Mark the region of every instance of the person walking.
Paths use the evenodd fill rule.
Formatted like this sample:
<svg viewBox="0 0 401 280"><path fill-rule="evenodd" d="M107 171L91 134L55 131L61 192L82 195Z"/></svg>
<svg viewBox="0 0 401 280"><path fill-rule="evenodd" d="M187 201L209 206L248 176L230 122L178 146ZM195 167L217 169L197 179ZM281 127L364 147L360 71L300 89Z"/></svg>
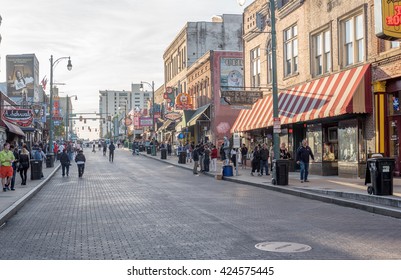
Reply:
<svg viewBox="0 0 401 280"><path fill-rule="evenodd" d="M247 162L248 150L248 149L244 143L241 149L241 157L242 165L242 169L246 169Z"/></svg>
<svg viewBox="0 0 401 280"><path fill-rule="evenodd" d="M23 145L23 147L20 154L19 161L19 171L21 179L22 180L21 185L26 185L27 177L27 172L30 166L30 154L28 150L26 145Z"/></svg>
<svg viewBox="0 0 401 280"><path fill-rule="evenodd" d="M236 168L237 164L237 150L236 148L232 148L230 152L230 159L233 164L234 168Z"/></svg>
<svg viewBox="0 0 401 280"><path fill-rule="evenodd" d="M214 172L217 172L217 163L218 151L215 145L213 145L211 151L211 165L210 169Z"/></svg>
<svg viewBox="0 0 401 280"><path fill-rule="evenodd" d="M3 146L3 150L0 153L0 165L1 163L0 170L0 175L1 181L3 188L4 193L5 191L10 190L10 186L12 175L13 177L13 172L12 163L13 163L15 159L14 155L12 151L10 151L10 144L6 142Z"/></svg>
<svg viewBox="0 0 401 280"><path fill-rule="evenodd" d="M210 164L210 158L211 150L210 150L208 145L204 145L204 150L203 163L204 161L203 167L203 171L205 172L209 172L210 168L209 170Z"/></svg>
<svg viewBox="0 0 401 280"><path fill-rule="evenodd" d="M18 147L13 147L15 146L11 144L10 147L10 151L12 151L14 155L15 160L14 161L12 164L13 171L13 175L11 179L10 186L11 190L15 190L15 179L17 171L19 167L19 154Z"/></svg>
<svg viewBox="0 0 401 280"><path fill-rule="evenodd" d="M193 151L192 157L194 165L193 168L193 174L198 174L199 155L199 145L197 145Z"/></svg>
<svg viewBox="0 0 401 280"><path fill-rule="evenodd" d="M251 161L252 168L251 173L252 176L254 176L254 172L257 171L258 174L260 171L260 155L259 146L255 146L253 153L253 157Z"/></svg>
<svg viewBox="0 0 401 280"><path fill-rule="evenodd" d="M115 145L114 146L113 141L111 141L109 147L108 146L109 150L109 162L113 162L114 161L114 157Z"/></svg>
<svg viewBox="0 0 401 280"><path fill-rule="evenodd" d="M297 153L296 159L296 163L300 165L300 179L301 183L305 182L309 182L308 179L309 161L311 157L313 161L314 160L314 156L312 151L310 147L306 144L308 144L306 139L305 139L303 140L302 141L302 145L298 148Z"/></svg>
<svg viewBox="0 0 401 280"><path fill-rule="evenodd" d="M66 149L64 149L63 152L60 157L60 161L62 168L62 176L63 178L66 174L67 178L69 175L70 159Z"/></svg>
<svg viewBox="0 0 401 280"><path fill-rule="evenodd" d="M103 144L103 156L106 156L107 150L107 144L105 141Z"/></svg>
<svg viewBox="0 0 401 280"><path fill-rule="evenodd" d="M86 159L82 149L81 148L78 152L78 153L75 158L75 162L77 163L79 179L80 178L83 176L84 172Z"/></svg>
<svg viewBox="0 0 401 280"><path fill-rule="evenodd" d="M260 151L260 172L259 176L263 176L263 171L265 168L265 173L266 175L270 175L269 172L268 160L269 156L269 151L267 147L266 143L263 143L262 148Z"/></svg>

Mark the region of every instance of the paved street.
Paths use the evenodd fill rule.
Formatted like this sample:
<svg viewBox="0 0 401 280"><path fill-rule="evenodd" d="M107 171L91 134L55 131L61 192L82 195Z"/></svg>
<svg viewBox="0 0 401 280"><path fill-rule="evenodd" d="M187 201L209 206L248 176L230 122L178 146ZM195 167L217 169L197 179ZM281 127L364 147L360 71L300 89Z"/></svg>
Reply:
<svg viewBox="0 0 401 280"><path fill-rule="evenodd" d="M100 153L92 154L88 148L85 152L88 161L84 177L79 180L75 163L68 178L61 178L61 169L0 231L0 259L189 259L401 259L401 220L362 211L298 197L238 183L218 180L208 176L193 176L192 172L141 156L133 157L127 150L117 150L114 164ZM255 244L267 241L299 243L312 247L310 251L298 253L283 253L262 251L255 248Z"/></svg>

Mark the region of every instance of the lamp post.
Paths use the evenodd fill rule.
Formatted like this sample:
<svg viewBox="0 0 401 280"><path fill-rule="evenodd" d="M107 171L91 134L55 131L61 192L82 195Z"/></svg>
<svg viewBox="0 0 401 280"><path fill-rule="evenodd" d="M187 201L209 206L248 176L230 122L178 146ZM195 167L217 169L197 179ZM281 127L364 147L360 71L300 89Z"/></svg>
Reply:
<svg viewBox="0 0 401 280"><path fill-rule="evenodd" d="M54 61L53 60L53 55L51 55L50 60L50 118L49 139L49 154L53 154L53 137L54 131L53 110L53 106L54 108L53 99L53 70L57 63L63 59L68 59L67 69L71 72L72 66L70 57L61 57Z"/></svg>
<svg viewBox="0 0 401 280"><path fill-rule="evenodd" d="M151 82L153 83L144 82L146 81L141 81L140 88L140 90L143 90L143 85L144 83L149 85L152 89L152 108L151 112L152 120L152 129L153 133L151 134L154 134L156 130L155 128L155 124L154 115L155 115L154 108L154 81Z"/></svg>
<svg viewBox="0 0 401 280"><path fill-rule="evenodd" d="M279 123L278 97L277 74L277 69L276 46L276 35L275 4L275 0L266 0L269 1L270 13L271 32L272 54L272 86L273 108L273 125L277 120ZM279 134L273 126L273 133L274 155L277 160L279 157L279 153L280 141ZM236 0L241 7L245 4L246 0Z"/></svg>
<svg viewBox="0 0 401 280"><path fill-rule="evenodd" d="M69 135L68 137L69 133L69 107L70 99L68 98L75 97L75 100L77 100L77 95L68 96L68 94L67 93L66 100L66 121L65 130L66 138L67 142L69 139Z"/></svg>

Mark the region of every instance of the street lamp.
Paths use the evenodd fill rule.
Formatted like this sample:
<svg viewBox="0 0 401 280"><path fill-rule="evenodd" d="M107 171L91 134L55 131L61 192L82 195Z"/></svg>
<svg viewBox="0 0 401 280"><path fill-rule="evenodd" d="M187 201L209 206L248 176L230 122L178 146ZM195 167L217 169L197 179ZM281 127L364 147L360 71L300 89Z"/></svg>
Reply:
<svg viewBox="0 0 401 280"><path fill-rule="evenodd" d="M49 154L53 154L53 137L54 131L53 110L54 106L53 101L53 70L57 63L63 59L68 59L67 69L71 72L72 66L70 57L61 57L54 61L53 60L53 55L51 55L50 60L50 118L49 139Z"/></svg>
<svg viewBox="0 0 401 280"><path fill-rule="evenodd" d="M270 11L271 38L272 48L272 86L273 108L273 133L274 155L277 160L279 157L279 151L280 141L279 134L274 127L276 120L279 124L278 100L277 72L276 44L276 30L275 21L276 23L275 16L275 0L266 0L269 1ZM237 3L241 6L245 5L246 0L237 0Z"/></svg>
<svg viewBox="0 0 401 280"><path fill-rule="evenodd" d="M152 108L151 112L152 120L152 128L154 134L156 130L155 127L155 122L154 118L155 114L154 97L154 81L151 82L153 83L144 82L146 81L141 81L140 84L140 88L141 92L143 89L143 85L144 83L149 85L152 89Z"/></svg>
<svg viewBox="0 0 401 280"><path fill-rule="evenodd" d="M69 138L69 125L70 127L69 118L69 107L70 99L68 98L75 97L75 100L77 100L77 95L75 95L69 96L67 93L66 100L66 122L65 129L66 139L68 142Z"/></svg>

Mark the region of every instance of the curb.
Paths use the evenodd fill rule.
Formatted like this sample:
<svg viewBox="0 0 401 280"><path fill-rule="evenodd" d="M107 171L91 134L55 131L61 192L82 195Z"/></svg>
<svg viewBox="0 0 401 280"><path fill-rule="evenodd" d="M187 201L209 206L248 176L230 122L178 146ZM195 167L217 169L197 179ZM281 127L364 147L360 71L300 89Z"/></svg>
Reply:
<svg viewBox="0 0 401 280"><path fill-rule="evenodd" d="M0 213L0 227L1 227L8 222L7 221L21 209L27 201L28 201L41 190L44 186L53 176L59 169L61 165L59 163L59 165L55 167L53 171L43 180L35 187L21 198L19 199L15 202L9 207L7 209Z"/></svg>

